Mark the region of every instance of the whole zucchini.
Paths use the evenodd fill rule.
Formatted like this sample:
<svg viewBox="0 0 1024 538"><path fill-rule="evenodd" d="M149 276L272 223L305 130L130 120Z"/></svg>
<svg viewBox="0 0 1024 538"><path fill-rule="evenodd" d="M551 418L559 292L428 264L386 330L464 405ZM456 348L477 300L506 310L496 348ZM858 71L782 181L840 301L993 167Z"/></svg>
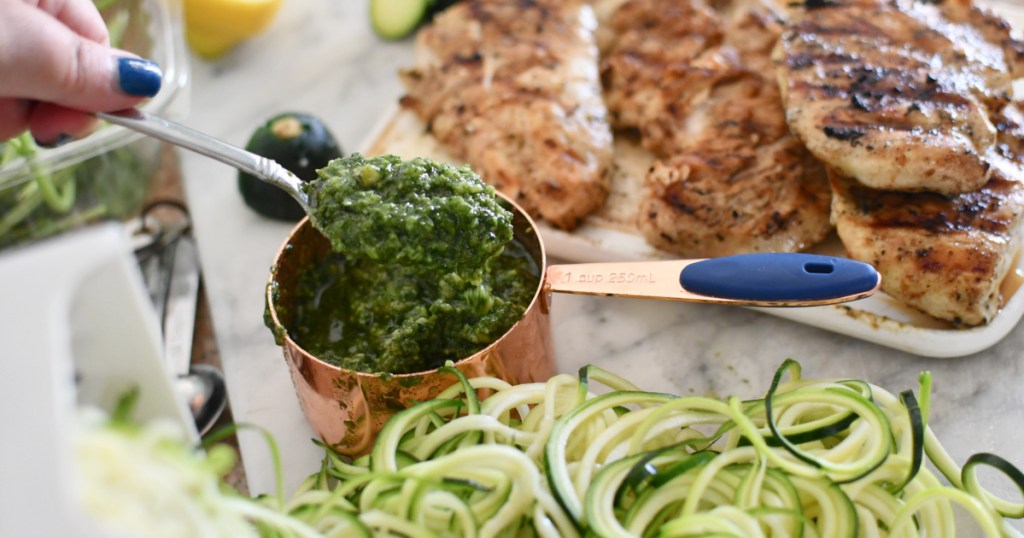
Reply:
<svg viewBox="0 0 1024 538"><path fill-rule="evenodd" d="M273 116L256 129L245 146L247 150L276 161L304 181L316 179L316 170L325 166L332 160L341 157L341 149L333 136L321 120L309 114L294 112L287 112ZM266 183L249 174L238 172L238 188L246 204L261 215L278 220L299 221L305 214L300 205L282 189Z"/></svg>

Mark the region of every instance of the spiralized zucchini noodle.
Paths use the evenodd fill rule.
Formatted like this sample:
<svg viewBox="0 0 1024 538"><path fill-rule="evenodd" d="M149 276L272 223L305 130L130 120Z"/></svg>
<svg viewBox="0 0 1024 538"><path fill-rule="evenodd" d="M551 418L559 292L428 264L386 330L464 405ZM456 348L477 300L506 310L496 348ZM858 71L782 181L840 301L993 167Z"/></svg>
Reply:
<svg viewBox="0 0 1024 538"><path fill-rule="evenodd" d="M543 383L512 385L492 377L467 378L453 368L444 369L458 381L437 397L396 414L384 427L369 454L350 462L327 447L322 465L280 509L301 524L286 528L257 522L263 536L620 536L853 537L955 536L969 531L990 536L1020 536L1006 519L1024 517L1024 504L996 497L979 483L977 471L982 465L1000 472L1024 494L1024 474L994 454L977 454L958 467L927 425L931 381L928 373L920 375L919 396L908 390L896 396L864 381L804 379L798 362L787 360L779 367L763 399L684 397L641 390L625 379L592 365L573 375L561 374Z"/></svg>
<svg viewBox="0 0 1024 538"><path fill-rule="evenodd" d="M231 446L213 441L205 450L191 445L181 424L168 418L158 418L142 424L131 417L139 393L136 388L121 396L115 408L109 412L90 405L80 407L71 438L74 462L73 495L78 505L98 530L122 536L135 536L151 538L240 538L261 536L260 528L273 528L292 536L321 536L308 526L260 499L252 499L230 488L222 479L237 461L237 454ZM269 434L265 434L274 456L278 457L276 445ZM233 426L220 431L219 436L229 435L238 428Z"/></svg>
<svg viewBox="0 0 1024 538"><path fill-rule="evenodd" d="M92 406L80 409L73 436L75 467L75 496L84 512L104 531L117 532L119 536L175 537L186 536L233 536L241 538L258 535L249 520L247 512L234 508L238 504L253 503L240 495L225 491L219 478L235 463L235 455L226 446L203 453L188 447L181 425L168 419L159 419L143 425L111 419L104 411Z"/></svg>

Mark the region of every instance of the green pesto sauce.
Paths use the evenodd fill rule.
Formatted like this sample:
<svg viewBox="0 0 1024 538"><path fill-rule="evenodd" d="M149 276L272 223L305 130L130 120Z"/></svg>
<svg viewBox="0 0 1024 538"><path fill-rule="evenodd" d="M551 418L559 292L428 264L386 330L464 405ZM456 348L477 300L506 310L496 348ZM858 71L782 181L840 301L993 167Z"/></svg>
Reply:
<svg viewBox="0 0 1024 538"><path fill-rule="evenodd" d="M355 154L332 161L318 172L319 180L304 185L315 202L310 214L313 225L331 241L333 249L353 258L447 269L459 267L479 268L512 239L512 213L501 206L492 187L484 183L467 167L460 168L423 158L405 161L394 155L370 158Z"/></svg>
<svg viewBox="0 0 1024 538"><path fill-rule="evenodd" d="M522 245L512 239L511 213L500 205L493 190L467 168L457 168L425 159L403 161L393 156L368 159L357 155L336 160L319 172L323 183L316 187L316 209L310 219L331 242L335 253L303 273L297 286L294 316L290 331L294 340L309 352L340 367L366 372L400 374L429 370L473 354L497 339L522 317L538 285L540 268Z"/></svg>

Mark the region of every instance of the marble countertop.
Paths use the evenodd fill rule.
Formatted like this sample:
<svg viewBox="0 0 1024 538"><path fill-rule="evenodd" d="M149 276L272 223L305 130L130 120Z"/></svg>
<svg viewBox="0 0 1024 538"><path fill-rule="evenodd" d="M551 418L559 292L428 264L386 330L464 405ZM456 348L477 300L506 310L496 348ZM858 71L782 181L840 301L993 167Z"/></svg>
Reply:
<svg viewBox="0 0 1024 538"><path fill-rule="evenodd" d="M862 378L895 392L916 387L919 372L933 372L934 392L930 424L956 461L962 462L972 453L985 451L999 454L1024 467L1024 336L1024 327L1018 326L1000 343L976 355L952 359L926 359L746 309L630 299L558 295L553 302L552 323L559 371L572 372L589 362L623 374L644 388L687 394L762 396L776 367L787 357L801 361L806 376ZM191 112L182 122L240 146L265 118L283 111L307 111L324 119L346 151L357 151L402 93L395 71L413 61L412 41L390 43L379 40L369 29L366 0L286 0L278 17L268 31L213 63L192 58ZM301 414L283 356L263 322L264 288L272 259L292 226L263 219L245 207L237 191L234 170L208 159L182 151L182 172L195 226L214 323L236 421L258 425L271 433L281 447L286 495L318 467L323 452L310 441L314 434ZM240 445L251 493L274 492L274 473L268 448L260 434L248 429L240 434Z"/></svg>

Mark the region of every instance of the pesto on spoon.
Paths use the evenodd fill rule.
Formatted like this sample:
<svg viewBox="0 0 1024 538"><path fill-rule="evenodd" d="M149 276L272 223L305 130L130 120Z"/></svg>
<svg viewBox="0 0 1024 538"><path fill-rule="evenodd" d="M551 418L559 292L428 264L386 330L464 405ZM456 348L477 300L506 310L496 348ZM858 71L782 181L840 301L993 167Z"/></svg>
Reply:
<svg viewBox="0 0 1024 538"><path fill-rule="evenodd" d="M318 172L319 179L302 186L312 202L309 212L312 223L331 243L334 250L352 258L361 258L384 264L417 265L444 270L478 267L501 251L512 238L512 213L501 206L493 188L485 183L467 167L459 168L424 158L405 161L395 155L367 158L358 153L332 161Z"/></svg>

